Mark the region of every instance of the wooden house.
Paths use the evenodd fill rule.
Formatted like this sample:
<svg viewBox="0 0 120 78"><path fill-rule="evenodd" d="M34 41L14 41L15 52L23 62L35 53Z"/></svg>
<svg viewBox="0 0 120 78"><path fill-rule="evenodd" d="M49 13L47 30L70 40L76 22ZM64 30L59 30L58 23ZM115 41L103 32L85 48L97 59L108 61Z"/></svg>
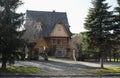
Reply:
<svg viewBox="0 0 120 78"><path fill-rule="evenodd" d="M72 34L70 31L70 26L68 22L67 16L65 12L58 12L52 11L54 12L39 11L35 11L27 10L26 15L26 22L24 26L26 30L25 34L24 34L23 38L29 42L30 43L35 43L35 44L32 49L33 51L32 53L34 57L35 55L36 54L34 50L38 50L45 49L48 54L49 55L59 57L67 57L68 52L70 51L70 47L69 42L71 38Z"/></svg>

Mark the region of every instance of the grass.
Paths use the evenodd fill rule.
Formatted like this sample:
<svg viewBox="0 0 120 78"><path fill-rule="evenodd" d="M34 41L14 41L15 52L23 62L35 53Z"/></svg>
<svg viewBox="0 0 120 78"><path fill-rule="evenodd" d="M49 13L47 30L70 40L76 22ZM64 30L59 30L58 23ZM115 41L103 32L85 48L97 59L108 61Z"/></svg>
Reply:
<svg viewBox="0 0 120 78"><path fill-rule="evenodd" d="M97 75L110 74L117 74L115 73L120 74L120 67L108 67L104 68L103 69L101 68L89 68L91 69L90 72Z"/></svg>
<svg viewBox="0 0 120 78"><path fill-rule="evenodd" d="M0 70L0 74L6 74L4 75L9 74L35 74L40 72L40 68L35 67L31 67L19 66L7 66L7 70L5 72L1 71Z"/></svg>
<svg viewBox="0 0 120 78"><path fill-rule="evenodd" d="M114 59L111 59L111 62L114 62ZM117 59L115 59L115 62L117 62ZM120 59L118 59L118 62L120 62ZM108 59L106 60L110 61L110 59Z"/></svg>

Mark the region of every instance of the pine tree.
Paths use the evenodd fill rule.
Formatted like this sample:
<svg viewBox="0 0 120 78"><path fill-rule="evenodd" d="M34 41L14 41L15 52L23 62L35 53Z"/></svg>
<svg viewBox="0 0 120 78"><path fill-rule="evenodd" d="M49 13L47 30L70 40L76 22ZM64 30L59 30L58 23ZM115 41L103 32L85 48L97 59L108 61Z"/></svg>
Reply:
<svg viewBox="0 0 120 78"><path fill-rule="evenodd" d="M109 12L108 9L112 6L108 6L108 3L105 3L106 0L94 0L92 1L93 7L89 9L89 13L88 13L84 26L85 24L85 29L89 30L87 32L87 38L86 36L89 45L88 46L90 49L89 50L93 49L92 50L92 51L99 52L100 54L101 61L100 62L101 68L105 67L103 65L103 59L107 48L105 47L108 46L109 48L108 44L110 39L111 29L110 31L111 23L112 12Z"/></svg>
<svg viewBox="0 0 120 78"><path fill-rule="evenodd" d="M0 52L2 55L2 64L1 68L2 70L6 70L6 65L7 61L12 60L12 58L13 58L15 54L15 50L20 46L20 42L22 41L19 36L20 36L21 32L19 32L18 33L17 28L20 28L23 22L23 16L22 12L21 14L16 13L16 9L23 3L19 0L0 0L0 6L2 9L0 11Z"/></svg>

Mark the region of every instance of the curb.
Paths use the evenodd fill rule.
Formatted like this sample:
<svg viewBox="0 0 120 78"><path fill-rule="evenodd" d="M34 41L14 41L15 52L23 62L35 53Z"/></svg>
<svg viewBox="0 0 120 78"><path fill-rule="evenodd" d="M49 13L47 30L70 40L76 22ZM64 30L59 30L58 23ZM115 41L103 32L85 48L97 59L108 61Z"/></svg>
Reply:
<svg viewBox="0 0 120 78"><path fill-rule="evenodd" d="M120 77L120 74L106 74L104 75L0 75L0 77Z"/></svg>
<svg viewBox="0 0 120 78"><path fill-rule="evenodd" d="M116 76L120 77L120 73L113 73L115 74L112 73L110 74L104 74L101 76Z"/></svg>

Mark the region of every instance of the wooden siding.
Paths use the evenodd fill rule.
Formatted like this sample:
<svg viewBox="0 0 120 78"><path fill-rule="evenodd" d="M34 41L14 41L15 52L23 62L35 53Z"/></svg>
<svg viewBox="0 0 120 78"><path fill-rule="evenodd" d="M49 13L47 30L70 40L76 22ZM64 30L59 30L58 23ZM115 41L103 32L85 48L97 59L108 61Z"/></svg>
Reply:
<svg viewBox="0 0 120 78"><path fill-rule="evenodd" d="M56 49L62 48L66 48L64 49L68 48L68 44L69 40L68 38L51 38L50 41L50 46L53 47L51 46L56 46Z"/></svg>
<svg viewBox="0 0 120 78"><path fill-rule="evenodd" d="M41 37L37 42L34 48L35 49L44 48L48 49L49 48L48 43L48 41L44 38Z"/></svg>
<svg viewBox="0 0 120 78"><path fill-rule="evenodd" d="M69 36L64 26L65 25L60 24L56 24L50 35L52 37L69 37Z"/></svg>

